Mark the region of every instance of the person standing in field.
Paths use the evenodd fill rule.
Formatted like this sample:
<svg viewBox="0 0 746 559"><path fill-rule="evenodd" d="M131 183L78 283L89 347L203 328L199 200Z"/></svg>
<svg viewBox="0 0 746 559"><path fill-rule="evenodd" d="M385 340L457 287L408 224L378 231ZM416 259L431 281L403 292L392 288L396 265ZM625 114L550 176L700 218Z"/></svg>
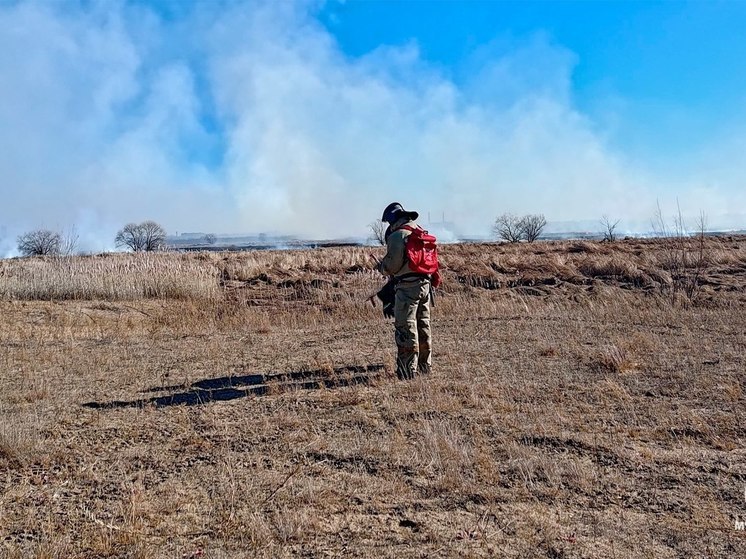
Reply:
<svg viewBox="0 0 746 559"><path fill-rule="evenodd" d="M419 216L418 212L404 210L401 204L395 202L386 206L381 219L389 224L386 241L387 253L378 265L378 269L381 273L392 277L395 282L395 298L394 313L397 356L396 374L399 379L412 379L418 374L429 374L432 366L431 305L431 297L433 284L437 287L439 281L437 253L435 239L414 222Z"/></svg>

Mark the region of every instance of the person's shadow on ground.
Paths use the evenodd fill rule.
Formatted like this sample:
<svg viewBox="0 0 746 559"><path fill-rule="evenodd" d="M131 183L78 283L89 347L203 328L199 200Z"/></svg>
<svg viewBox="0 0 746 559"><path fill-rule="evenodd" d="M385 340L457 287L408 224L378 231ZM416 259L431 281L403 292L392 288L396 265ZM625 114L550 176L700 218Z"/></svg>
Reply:
<svg viewBox="0 0 746 559"><path fill-rule="evenodd" d="M360 384L366 384L378 377L377 373L385 369L381 363L364 366L345 366L326 370L322 369L273 374L254 374L238 376L227 376L201 380L188 385L178 385L150 388L142 392L163 392L180 390L171 394L127 401L89 402L82 404L85 408L105 409L153 405L157 407L180 405L199 405L214 401L227 401L252 395L259 396L274 392L293 390L311 390L324 388L329 389Z"/></svg>

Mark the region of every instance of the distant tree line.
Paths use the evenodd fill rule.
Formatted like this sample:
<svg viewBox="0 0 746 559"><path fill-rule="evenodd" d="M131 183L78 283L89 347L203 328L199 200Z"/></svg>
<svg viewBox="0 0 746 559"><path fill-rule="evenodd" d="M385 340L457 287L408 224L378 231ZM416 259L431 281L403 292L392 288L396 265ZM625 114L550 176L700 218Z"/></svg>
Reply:
<svg viewBox="0 0 746 559"><path fill-rule="evenodd" d="M44 229L39 229L22 234L17 239L17 244L19 252L24 256L68 256L74 254L78 243L78 235L74 227L66 232L61 232Z"/></svg>
<svg viewBox="0 0 746 559"><path fill-rule="evenodd" d="M535 241L541 234L547 222L543 214L529 214L522 216L518 216L510 213L506 213L499 216L496 220L493 226L493 233L499 238L508 242L514 243L524 240L530 243Z"/></svg>
<svg viewBox="0 0 746 559"><path fill-rule="evenodd" d="M124 247L136 252L150 252L165 249L166 232L159 224L151 220L147 220L139 224L129 223L117 232L115 239L115 245L118 247Z"/></svg>
<svg viewBox="0 0 746 559"><path fill-rule="evenodd" d="M18 250L22 256L66 256L74 254L77 248L79 237L74 227L68 231L63 232L46 229L37 229L21 234L17 239ZM117 232L114 240L117 247L124 248L137 252L150 252L164 249L166 245L166 232L161 225L152 220L148 220L138 224L130 222ZM214 235L205 240L210 243L214 243Z"/></svg>

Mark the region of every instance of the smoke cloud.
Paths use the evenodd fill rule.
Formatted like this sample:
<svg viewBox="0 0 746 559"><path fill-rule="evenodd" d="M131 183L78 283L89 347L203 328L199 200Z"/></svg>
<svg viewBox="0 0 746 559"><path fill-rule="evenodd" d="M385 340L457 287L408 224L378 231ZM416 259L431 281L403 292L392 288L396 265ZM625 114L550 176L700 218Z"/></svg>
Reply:
<svg viewBox="0 0 746 559"><path fill-rule="evenodd" d="M633 220L651 217L657 200L678 197L685 212L706 211L715 217L746 201L731 185L744 177L742 171L707 159L685 178L646 171L645 165L609 148L602 129L572 105L572 76L576 56L540 33L507 49L484 44L466 64L469 78L456 79L421 58L416 43L382 47L356 59L345 55L317 17L318 3L272 2L205 3L164 16L141 4L121 2L50 3L14 2L0 6L0 221L6 241L29 228L78 228L82 247L93 251L111 247L115 231L126 222L155 219L170 231L191 231L291 233L317 237L359 236L393 199L426 214L445 215L462 233L487 234L494 217L502 212L543 213L551 220L593 219L604 213Z"/></svg>

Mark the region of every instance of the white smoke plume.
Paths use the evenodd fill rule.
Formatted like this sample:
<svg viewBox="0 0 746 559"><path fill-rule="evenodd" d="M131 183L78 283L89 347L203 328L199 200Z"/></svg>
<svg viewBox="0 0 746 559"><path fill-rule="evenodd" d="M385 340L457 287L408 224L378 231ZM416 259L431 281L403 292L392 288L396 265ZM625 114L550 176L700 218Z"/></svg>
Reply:
<svg viewBox="0 0 746 559"><path fill-rule="evenodd" d="M394 199L422 213L442 213L464 233L486 234L495 216L503 212L544 213L551 221L594 218L603 214L632 219L652 217L656 200L678 197L685 212L708 211L711 221L746 201L731 185L744 177L741 169L704 163L685 178L662 176L610 149L599 126L572 106L572 78L576 55L539 34L504 53L486 45L473 53L468 80L458 82L421 58L416 43L381 47L359 58L347 57L318 18L318 2L249 2L199 3L165 16L139 2L13 2L0 5L0 221L6 240L27 229L78 227L82 249L110 249L115 231L126 222L156 219L170 231L263 232L329 237L366 234L366 226Z"/></svg>

